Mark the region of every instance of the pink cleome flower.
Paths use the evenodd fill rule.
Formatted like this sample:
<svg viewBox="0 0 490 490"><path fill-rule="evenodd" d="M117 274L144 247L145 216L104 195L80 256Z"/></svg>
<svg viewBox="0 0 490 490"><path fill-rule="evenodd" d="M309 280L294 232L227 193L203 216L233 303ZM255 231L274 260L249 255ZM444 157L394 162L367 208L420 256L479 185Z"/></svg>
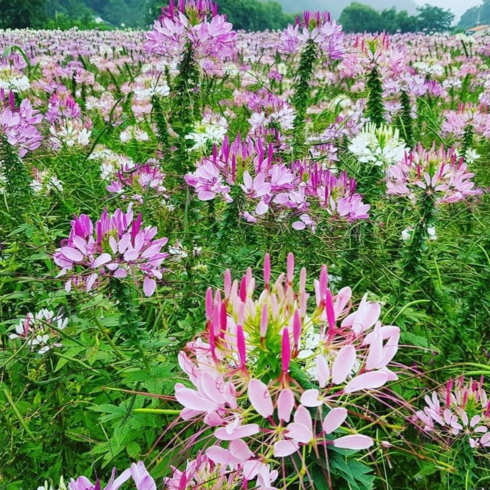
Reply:
<svg viewBox="0 0 490 490"><path fill-rule="evenodd" d="M141 213L134 221L131 203L126 213L119 209L111 216L106 209L94 226L89 217L82 214L71 222L72 228L68 239L64 240L61 247L54 253L54 261L62 269L58 276L70 276L65 286L67 291L71 290L72 284L78 287L83 286L88 293L93 287L106 282L110 278L121 280L130 275L137 281L138 275L144 276L143 289L146 296L151 296L156 288L156 279L162 279L161 264L169 254L160 252L164 245L168 242L167 238L153 240L157 233L157 227L142 228L142 217Z"/></svg>

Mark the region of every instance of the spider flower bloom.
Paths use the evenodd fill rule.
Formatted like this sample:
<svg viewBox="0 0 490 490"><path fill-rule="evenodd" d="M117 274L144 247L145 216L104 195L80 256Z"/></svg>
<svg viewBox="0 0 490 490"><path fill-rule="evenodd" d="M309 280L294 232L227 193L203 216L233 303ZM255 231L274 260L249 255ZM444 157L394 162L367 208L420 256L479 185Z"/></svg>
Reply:
<svg viewBox="0 0 490 490"><path fill-rule="evenodd" d="M147 34L147 40L144 45L144 49L151 53L161 55L171 59L180 59L186 47L190 47L196 60L203 61L203 68L208 66L210 60L217 61L222 61L233 56L235 52L235 40L236 34L231 23L226 22L226 16L218 15L216 5L206 0L195 0L180 1L176 7L174 1L171 0L169 7L162 9L162 14L159 19L155 21L153 31Z"/></svg>
<svg viewBox="0 0 490 490"><path fill-rule="evenodd" d="M219 196L228 203L233 201L233 196L241 195L245 198L241 216L250 223L256 223L270 211L278 213L282 219L291 218L293 230L302 230L308 227L314 231L316 222L325 218L324 209L334 219L344 219L351 221L367 218L370 206L363 203L360 195L355 192L356 182L348 177L346 173L341 173L338 177L323 169L320 165L301 162L295 162L290 166L275 161L274 146L259 138L255 143L250 137L243 141L239 136L232 144L226 137L220 150L215 147L212 155L198 162L196 171L185 176L186 183L195 189L199 199L203 201L212 200Z"/></svg>
<svg viewBox="0 0 490 490"><path fill-rule="evenodd" d="M59 330L63 330L68 325L68 319L63 317L61 314L55 315L54 312L46 309L42 309L33 315L31 313L27 313L26 317L18 323L15 329L15 333L9 334L9 338L24 341L30 346L32 351L37 350L40 355L44 354L54 347L60 347L63 345L57 341L59 337ZM53 326L57 329L51 328Z"/></svg>
<svg viewBox="0 0 490 490"><path fill-rule="evenodd" d="M405 153L407 149L405 144L400 138L398 129L393 130L392 128L383 126L379 127L371 123L366 125L360 133L353 138L349 147L349 151L354 154L360 163L367 163L372 165L385 167L389 165L394 165L404 158Z"/></svg>
<svg viewBox="0 0 490 490"><path fill-rule="evenodd" d="M123 166L117 173L117 180L113 180L106 188L107 191L114 194L120 194L122 199L129 199L142 205L147 195L150 198L156 196L166 197L166 189L163 185L164 175L157 167L148 162L143 165L136 165L132 167Z"/></svg>
<svg viewBox="0 0 490 490"><path fill-rule="evenodd" d="M270 461L271 451L278 458L286 458L296 453L301 457L303 446L314 447L317 455L325 445L362 451L375 443L370 437L350 432L344 426L343 435L337 433L348 419L347 405L351 394L361 395L376 390L376 396L383 396L379 389L398 376L389 367L397 351L400 332L396 326L383 326L379 320L381 308L378 303L369 302L366 294L356 310L350 307L351 291L347 286L335 294L329 288L326 267L322 268L319 279L314 281L315 293L309 309L306 288L306 271L300 271L298 289L294 284L294 256L289 254L287 274L281 274L274 284L269 282L270 259L267 255L264 264L267 284L264 290L256 293L256 281L250 270L241 279L230 283L229 273L225 274L226 291L224 296L209 290L206 296L206 329L179 354L179 365L194 386L190 389L179 383L175 388L176 399L183 407L181 415L184 420L202 420L204 427L214 431L214 438L206 454L210 461L221 466L222 475L234 475L247 481L277 478L276 469L263 463ZM306 375L311 388L304 390Z"/></svg>
<svg viewBox="0 0 490 490"><path fill-rule="evenodd" d="M487 394L483 387L483 378L479 381L469 380L465 383L464 376L453 381L449 380L445 386L425 396L426 407L415 414L415 422L427 432L441 435L448 445L459 439L465 439L471 447L476 449L490 448L490 402Z"/></svg>
<svg viewBox="0 0 490 490"><path fill-rule="evenodd" d="M387 170L387 194L407 197L415 202L419 193L432 194L436 197L436 204L453 203L465 200L470 197L481 194L482 190L476 189L472 180L474 174L469 172L463 158L458 156L456 151L452 148L446 151L442 145L438 150L434 145L430 150L426 150L419 144L413 151L405 155L405 158L395 165L390 166Z"/></svg>
<svg viewBox="0 0 490 490"><path fill-rule="evenodd" d="M9 144L18 149L19 157L24 157L28 151L35 151L41 144L43 138L36 126L43 120L43 116L37 111L33 109L31 103L28 99L24 99L18 108L16 109L12 92L11 91L7 101L3 88L0 92L0 106L3 100L3 107L0 107L0 135L5 137Z"/></svg>
<svg viewBox="0 0 490 490"><path fill-rule="evenodd" d="M344 35L341 25L337 24L335 20L331 20L330 14L326 12L304 12L303 17L297 17L295 26L289 25L283 32L281 38L283 52L294 53L302 50L305 45L309 42L315 43L324 57L333 60L339 60L343 58L345 51L343 43L344 39Z"/></svg>
<svg viewBox="0 0 490 490"><path fill-rule="evenodd" d="M111 216L106 209L94 226L89 217L82 214L71 222L72 228L68 239L62 241L62 246L54 253L54 261L62 269L58 276L70 276L65 286L67 291L71 290L72 284L76 286L84 286L87 293L96 285L103 283L110 278L123 279L130 275L136 280L140 277L144 277L143 284L143 289L146 296L151 296L156 288L156 279L162 279L161 264L169 254L160 252L164 245L168 242L167 238L153 240L157 233L157 227L142 228L142 214L134 220L131 203L126 213L119 209Z"/></svg>

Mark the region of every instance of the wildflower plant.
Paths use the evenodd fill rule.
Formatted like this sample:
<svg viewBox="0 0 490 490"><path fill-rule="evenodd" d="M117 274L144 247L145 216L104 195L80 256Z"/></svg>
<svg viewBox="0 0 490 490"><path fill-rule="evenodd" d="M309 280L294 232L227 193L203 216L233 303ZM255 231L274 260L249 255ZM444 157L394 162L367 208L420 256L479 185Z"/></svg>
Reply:
<svg viewBox="0 0 490 490"><path fill-rule="evenodd" d="M192 387L179 383L175 387L175 398L183 406L181 417L202 427L195 430L194 443L201 438L205 446L202 455L186 469L173 472L172 488L189 489L188 469L204 463L205 471L245 482L255 481L258 488L265 489L285 486L310 474L313 466L318 465L328 474L328 462L338 449L365 450L376 444L373 438L356 430L355 405L351 396L382 397L382 387L399 378L390 365L397 352L400 330L394 326L383 326L379 320L381 305L368 301L366 294L357 309L352 308L350 287L343 288L336 294L330 289L326 266L322 268L319 279L314 281L313 305L309 307L306 270L302 269L296 282L293 254L289 254L286 274L281 274L275 282L271 281L270 257L266 254L263 275L264 289L259 295L255 292L258 282L249 269L240 281L233 281L228 270L225 275L223 292L208 290L206 297L206 328L179 355L179 365L188 377ZM284 468L296 467L296 478ZM236 484L225 488L237 488Z"/></svg>
<svg viewBox="0 0 490 490"><path fill-rule="evenodd" d="M196 171L185 176L186 182L195 189L199 199L203 201L213 200L218 196L228 203L238 207L237 211L248 223L256 223L270 211L274 210L281 215L283 220L288 219L292 221L291 226L296 230L310 229L314 230L317 222L326 217L334 219L352 221L368 218L369 205L363 203L362 198L356 191L356 181L348 177L345 172L335 175L317 164L301 161L293 162L290 166L275 160L274 147L260 139L254 142L250 137L243 141L239 135L232 144L226 137L221 149L214 148L212 156L206 157L197 163Z"/></svg>
<svg viewBox="0 0 490 490"><path fill-rule="evenodd" d="M396 164L389 167L386 172L387 194L391 196L404 197L412 203L419 218L417 222L413 227L408 241L408 245L403 264L404 269L411 274L416 273L419 269L421 261L427 248L426 239L434 239L437 221L436 216L436 209L442 206L464 201L478 195L482 194L482 190L477 188L472 180L474 174L468 171L468 166L453 147L446 151L442 145L438 150L435 145L429 150L425 150L420 144Z"/></svg>
<svg viewBox="0 0 490 490"><path fill-rule="evenodd" d="M56 265L61 268L58 277L68 277L64 288L69 292L73 287L82 288L87 292L103 286L110 280L123 280L127 278L137 284L143 279L143 290L146 296L151 296L156 291L156 280L162 279L163 273L161 265L168 254L161 251L167 242L168 238L154 239L157 233L157 227L142 227L142 217L140 213L135 220L131 203L126 212L118 209L110 216L106 209L94 225L87 215L76 216L71 223L71 231L69 237L62 241L62 245L53 256Z"/></svg>
<svg viewBox="0 0 490 490"><path fill-rule="evenodd" d="M287 53L300 53L300 59L294 89L293 104L295 108L293 154L297 157L302 157L304 153L307 108L309 107L311 89L310 84L315 67L319 59L331 61L342 59L344 52L342 27L334 21L327 12L312 12L306 11L301 18L297 17L295 26L290 25L284 31L281 38L283 51Z"/></svg>
<svg viewBox="0 0 490 490"><path fill-rule="evenodd" d="M24 319L19 321L15 328L15 333L10 333L9 338L13 340L19 340L27 343L31 350L36 352L41 355L46 353L53 348L58 348L63 345L59 341L61 331L65 329L69 319L60 314L55 315L55 313L47 309L42 309L34 314L28 313Z"/></svg>

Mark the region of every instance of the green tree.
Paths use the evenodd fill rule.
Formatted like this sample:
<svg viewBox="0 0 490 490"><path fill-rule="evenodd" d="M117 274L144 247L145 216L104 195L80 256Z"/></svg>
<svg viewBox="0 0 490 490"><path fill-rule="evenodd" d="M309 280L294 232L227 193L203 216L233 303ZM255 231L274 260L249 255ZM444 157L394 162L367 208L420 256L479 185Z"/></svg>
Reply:
<svg viewBox="0 0 490 490"><path fill-rule="evenodd" d="M398 28L402 33L417 32L417 19L415 16L411 16L408 12L404 10L399 12L397 19L398 24Z"/></svg>
<svg viewBox="0 0 490 490"><path fill-rule="evenodd" d="M282 29L294 21L294 15L284 13L280 4L275 1L241 0L219 0L218 4L219 12L226 15L229 20L237 30L257 31ZM168 4L168 1L158 0L149 0L146 8L147 16L147 24L151 24L159 16L162 6Z"/></svg>
<svg viewBox="0 0 490 490"><path fill-rule="evenodd" d="M383 31L380 13L371 7L358 3L353 3L343 10L339 19L340 24L342 24L344 31L348 33L372 32Z"/></svg>
<svg viewBox="0 0 490 490"><path fill-rule="evenodd" d="M481 25L490 24L490 0L484 0L482 5L473 7L466 11L461 18L458 27L465 29L469 28L474 27L479 24Z"/></svg>
<svg viewBox="0 0 490 490"><path fill-rule="evenodd" d="M454 19L454 15L450 10L446 10L442 8L426 4L423 6L418 8L417 24L418 30L425 30L429 32L442 32L450 30Z"/></svg>
<svg viewBox="0 0 490 490"><path fill-rule="evenodd" d="M42 26L45 16L44 9L46 1L44 0L0 0L0 28L36 28Z"/></svg>

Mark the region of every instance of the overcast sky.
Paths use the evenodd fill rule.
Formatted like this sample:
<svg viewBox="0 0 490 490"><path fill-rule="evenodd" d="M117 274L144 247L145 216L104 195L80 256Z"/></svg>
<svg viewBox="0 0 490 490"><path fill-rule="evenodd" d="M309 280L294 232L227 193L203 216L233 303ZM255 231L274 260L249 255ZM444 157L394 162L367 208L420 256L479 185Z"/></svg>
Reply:
<svg viewBox="0 0 490 490"><path fill-rule="evenodd" d="M482 0L415 0L416 3L422 5L427 3L438 6L444 8L448 8L452 10L456 15L459 18L465 11L474 6L482 4Z"/></svg>

